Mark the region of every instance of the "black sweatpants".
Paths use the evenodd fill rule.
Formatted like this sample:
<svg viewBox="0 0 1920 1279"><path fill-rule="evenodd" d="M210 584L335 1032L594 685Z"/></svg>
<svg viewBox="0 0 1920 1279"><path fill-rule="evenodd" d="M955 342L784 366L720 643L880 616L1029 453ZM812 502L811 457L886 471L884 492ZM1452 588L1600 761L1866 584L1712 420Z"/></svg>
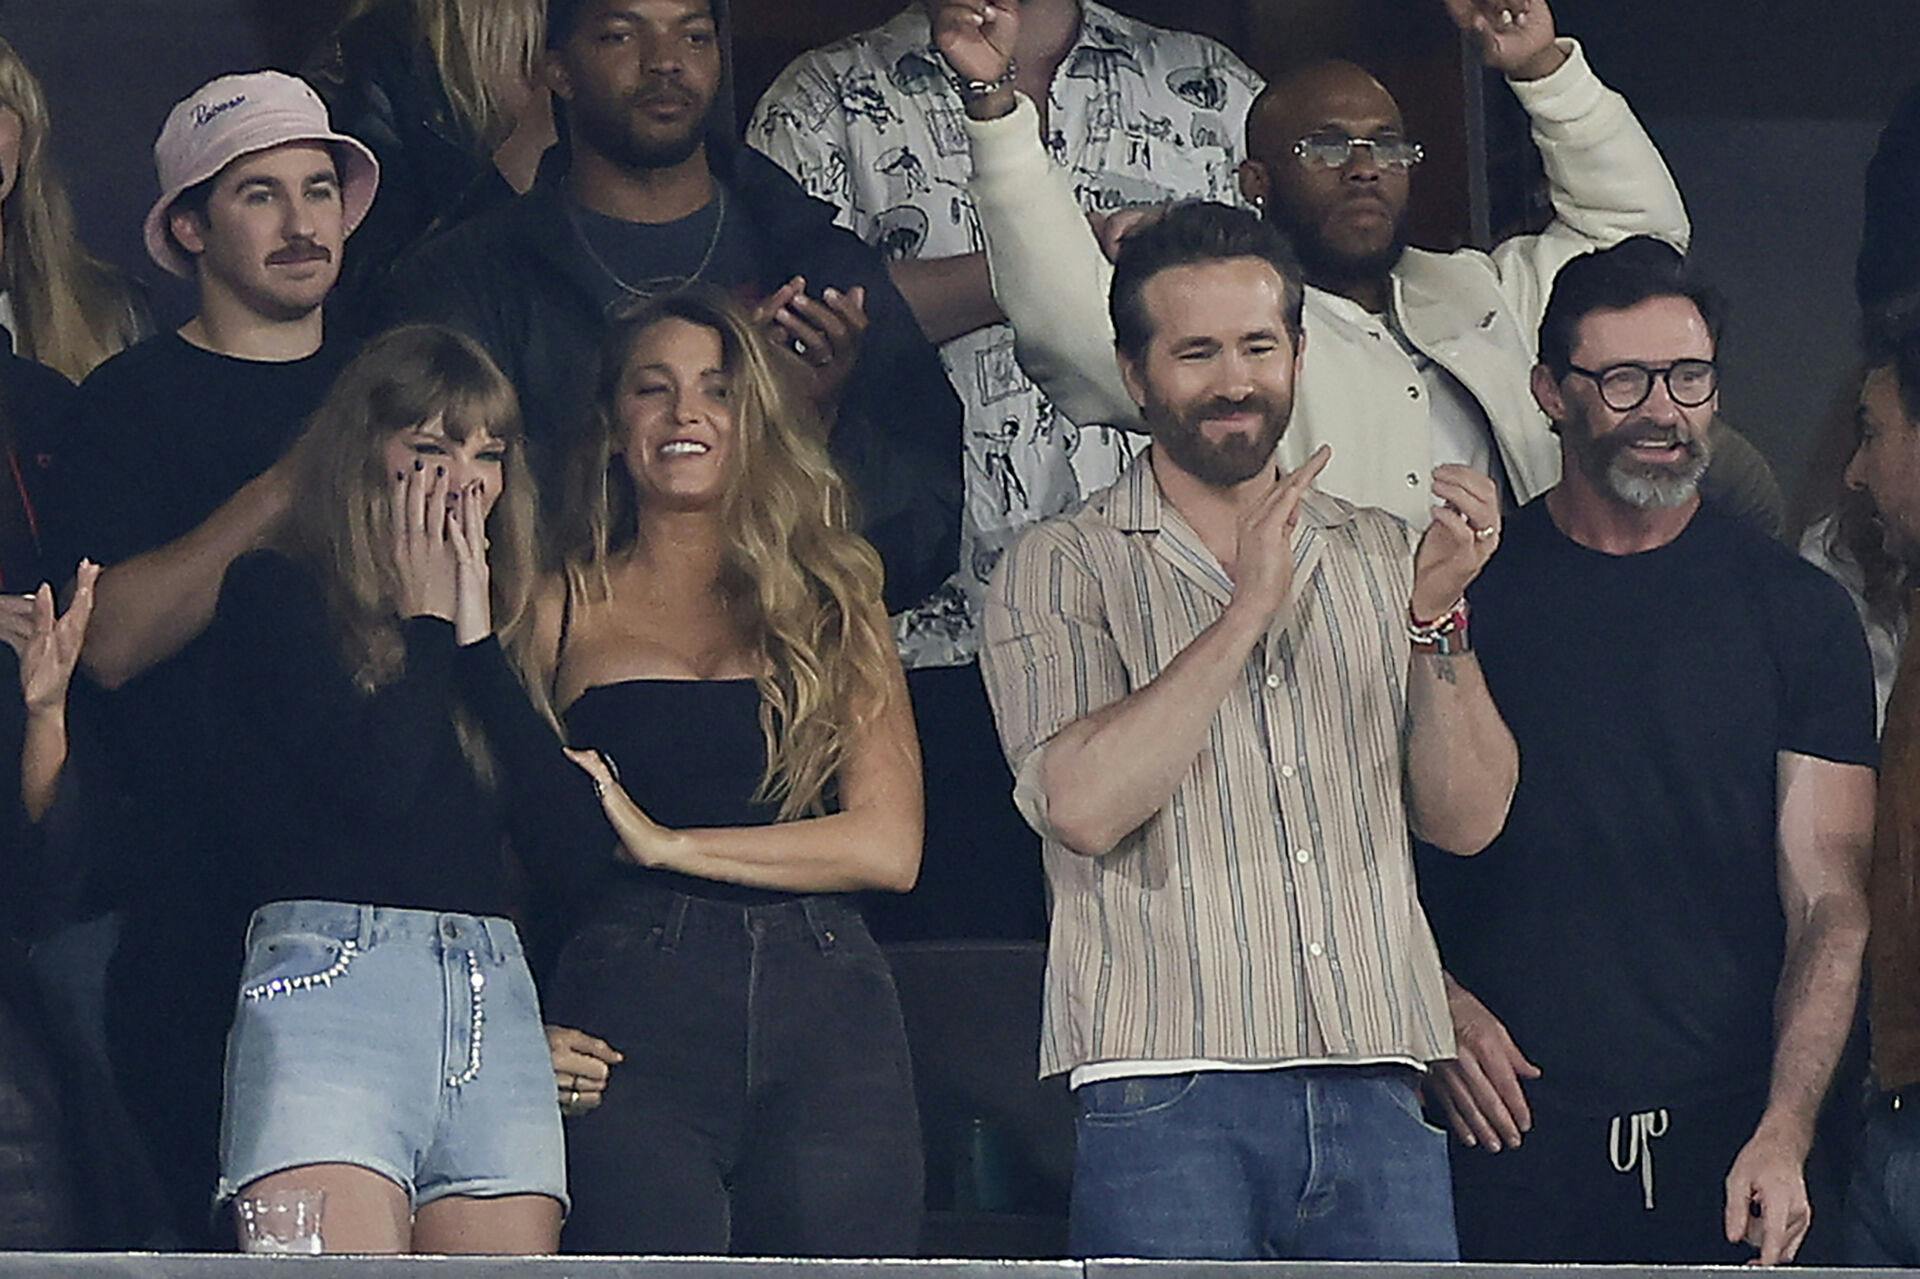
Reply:
<svg viewBox="0 0 1920 1279"><path fill-rule="evenodd" d="M1462 1261L1482 1261L1671 1264L1741 1264L1754 1254L1746 1245L1728 1245L1724 1235L1724 1181L1737 1154L1751 1136L1764 1106L1764 1097L1743 1097L1599 1118L1554 1107L1529 1094L1534 1125L1519 1147L1494 1154L1454 1143L1452 1154L1455 1205Z"/></svg>

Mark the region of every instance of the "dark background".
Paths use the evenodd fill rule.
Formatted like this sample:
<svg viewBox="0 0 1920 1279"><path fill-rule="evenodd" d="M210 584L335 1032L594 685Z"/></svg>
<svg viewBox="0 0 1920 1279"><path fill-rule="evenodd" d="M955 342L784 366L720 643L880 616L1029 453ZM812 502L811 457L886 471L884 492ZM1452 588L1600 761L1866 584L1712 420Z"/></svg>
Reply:
<svg viewBox="0 0 1920 1279"><path fill-rule="evenodd" d="M1883 120L1906 85L1920 78L1920 5L1911 0L1864 0L1848 5L1762 4L1741 0L1557 0L1559 29L1581 37L1597 70L1633 102L1673 166L1693 214L1696 256L1733 301L1734 317L1726 349L1725 411L1767 450L1790 490L1796 485L1812 433L1849 374L1855 323L1849 280L1858 238L1861 175ZM155 191L149 147L170 104L220 71L295 65L344 6L343 0L0 0L0 27L46 84L54 114L57 146L92 246L155 285L163 311L175 315L186 300L147 263L137 237L139 220ZM1182 25L1218 36L1267 74L1328 53L1353 57L1373 68L1396 94L1431 157L1416 183L1416 240L1445 248L1474 238L1477 90L1440 0L1118 0L1114 7L1168 25ZM734 0L742 119L762 87L796 51L881 21L900 8L899 0ZM1504 90L1489 84L1494 218L1525 202L1525 169L1502 151Z"/></svg>

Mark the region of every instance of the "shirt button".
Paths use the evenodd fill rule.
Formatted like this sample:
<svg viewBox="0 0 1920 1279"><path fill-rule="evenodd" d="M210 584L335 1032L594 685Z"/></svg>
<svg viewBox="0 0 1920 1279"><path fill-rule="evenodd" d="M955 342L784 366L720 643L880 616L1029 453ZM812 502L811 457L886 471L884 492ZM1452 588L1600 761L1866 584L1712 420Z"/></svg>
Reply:
<svg viewBox="0 0 1920 1279"><path fill-rule="evenodd" d="M1280 772L1283 778L1291 780L1296 774L1295 768L1291 765L1282 765Z"/></svg>
<svg viewBox="0 0 1920 1279"><path fill-rule="evenodd" d="M1308 949L1310 955L1317 958L1324 954L1324 948L1321 943L1316 941L1309 944Z"/></svg>
<svg viewBox="0 0 1920 1279"><path fill-rule="evenodd" d="M1407 393L1410 399L1416 400L1420 398L1420 389L1416 386L1408 386Z"/></svg>
<svg viewBox="0 0 1920 1279"><path fill-rule="evenodd" d="M1418 488L1420 483L1420 476L1416 473L1408 473L1405 480L1410 488Z"/></svg>
<svg viewBox="0 0 1920 1279"><path fill-rule="evenodd" d="M1278 689L1282 682L1280 677L1276 674L1269 674L1265 679L1266 686L1270 689Z"/></svg>
<svg viewBox="0 0 1920 1279"><path fill-rule="evenodd" d="M1305 848L1301 848L1296 850L1295 854L1296 860L1302 864L1308 864L1311 860L1311 854L1309 850Z"/></svg>

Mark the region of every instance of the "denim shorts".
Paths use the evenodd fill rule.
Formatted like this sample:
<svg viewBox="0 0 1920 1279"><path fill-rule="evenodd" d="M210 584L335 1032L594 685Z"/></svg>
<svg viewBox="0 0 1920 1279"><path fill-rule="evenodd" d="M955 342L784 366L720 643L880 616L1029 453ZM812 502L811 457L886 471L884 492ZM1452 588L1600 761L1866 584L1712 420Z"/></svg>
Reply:
<svg viewBox="0 0 1920 1279"><path fill-rule="evenodd" d="M267 1174L316 1163L350 1164L375 1171L405 1188L414 1207L448 1196L548 1195L567 1205L561 1119L536 994L514 926L504 919L317 901L290 901L260 907L249 924L241 987L227 1044L218 1205Z"/></svg>

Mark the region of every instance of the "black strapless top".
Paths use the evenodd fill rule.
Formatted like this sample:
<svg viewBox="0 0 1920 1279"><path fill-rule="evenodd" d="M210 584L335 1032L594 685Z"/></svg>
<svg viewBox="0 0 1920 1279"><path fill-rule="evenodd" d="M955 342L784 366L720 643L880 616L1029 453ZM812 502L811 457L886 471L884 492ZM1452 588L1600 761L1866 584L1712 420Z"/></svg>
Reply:
<svg viewBox="0 0 1920 1279"><path fill-rule="evenodd" d="M633 679L589 687L566 710L564 718L572 746L598 750L615 763L623 786L647 815L670 829L769 825L778 819L778 805L754 800L766 766L766 746L759 719L761 698L754 680L695 680ZM750 903L788 900L793 894L623 865L623 871L672 891L705 898Z"/></svg>

